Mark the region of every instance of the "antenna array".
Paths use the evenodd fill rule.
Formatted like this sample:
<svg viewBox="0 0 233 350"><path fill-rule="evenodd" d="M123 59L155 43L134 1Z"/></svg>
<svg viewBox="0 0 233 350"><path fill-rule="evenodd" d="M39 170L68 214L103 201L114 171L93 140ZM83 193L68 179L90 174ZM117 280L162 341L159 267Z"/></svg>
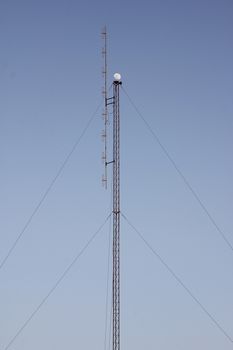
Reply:
<svg viewBox="0 0 233 350"><path fill-rule="evenodd" d="M102 182L103 186L107 189L107 141L108 143L107 134L109 121L108 118L108 106L107 75L107 30L106 26L105 26L102 31L101 35L102 35L103 44L102 51L102 57L104 61L102 69L102 76L104 80L104 85L102 89L102 94L104 98L105 104L104 108L102 112L102 115L104 123L104 129L102 130L101 137L104 143L104 150L102 153L102 160L104 164L104 173L102 176Z"/></svg>

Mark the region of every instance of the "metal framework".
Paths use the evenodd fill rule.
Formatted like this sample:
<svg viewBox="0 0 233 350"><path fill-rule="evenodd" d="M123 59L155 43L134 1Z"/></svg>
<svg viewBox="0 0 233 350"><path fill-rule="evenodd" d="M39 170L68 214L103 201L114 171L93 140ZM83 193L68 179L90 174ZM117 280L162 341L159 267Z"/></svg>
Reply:
<svg viewBox="0 0 233 350"><path fill-rule="evenodd" d="M104 141L104 151L102 156L105 166L105 172L102 178L103 185L107 188L107 166L112 163L113 167L113 262L112 266L113 270L112 275L112 344L112 350L120 350L120 121L119 98L119 89L121 84L121 77L119 73L114 73L113 90L113 96L109 98L107 91L107 30L105 26L102 32L102 36L104 43L102 50L104 61L102 72L104 80L104 87L102 91L105 102L105 107L103 113L102 113L104 121L104 129L102 132L102 137ZM107 139L108 117L108 106L112 104L113 110L113 157L112 161L108 161L107 152Z"/></svg>
<svg viewBox="0 0 233 350"><path fill-rule="evenodd" d="M119 87L122 83L119 81L114 81L113 84L113 284L112 288L113 296L113 335L113 350L120 350L120 122L119 99Z"/></svg>

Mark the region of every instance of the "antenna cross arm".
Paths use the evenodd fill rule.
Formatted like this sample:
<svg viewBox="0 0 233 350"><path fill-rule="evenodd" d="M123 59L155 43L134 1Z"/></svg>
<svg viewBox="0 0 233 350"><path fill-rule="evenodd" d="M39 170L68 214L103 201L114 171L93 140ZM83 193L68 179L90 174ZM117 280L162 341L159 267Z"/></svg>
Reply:
<svg viewBox="0 0 233 350"><path fill-rule="evenodd" d="M115 160L113 160L109 162L105 162L105 164L106 166L115 162Z"/></svg>
<svg viewBox="0 0 233 350"><path fill-rule="evenodd" d="M112 96L114 97L106 98L105 100L105 104L106 106L114 104L114 98L116 97Z"/></svg>

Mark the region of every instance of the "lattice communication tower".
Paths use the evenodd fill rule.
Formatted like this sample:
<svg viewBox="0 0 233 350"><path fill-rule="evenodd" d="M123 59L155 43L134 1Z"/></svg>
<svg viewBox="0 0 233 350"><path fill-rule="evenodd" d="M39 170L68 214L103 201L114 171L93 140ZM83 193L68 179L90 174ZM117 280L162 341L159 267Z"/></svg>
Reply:
<svg viewBox="0 0 233 350"><path fill-rule="evenodd" d="M105 27L102 33L104 41L104 47L102 51L104 59L103 78L104 76L104 87L103 92L105 100L105 108L103 114L104 118L104 129L102 133L105 143L105 149L103 154L103 158L105 166L105 175L103 175L103 183L107 189L107 166L112 163L113 169L113 192L112 196L113 206L113 233L112 262L113 262L112 269L113 269L112 274L112 350L120 350L120 108L119 91L121 83L121 76L118 72L114 74L113 87L113 96L109 98L107 94L107 32ZM112 104L113 110L113 157L111 161L107 161L107 138L108 116L108 106Z"/></svg>

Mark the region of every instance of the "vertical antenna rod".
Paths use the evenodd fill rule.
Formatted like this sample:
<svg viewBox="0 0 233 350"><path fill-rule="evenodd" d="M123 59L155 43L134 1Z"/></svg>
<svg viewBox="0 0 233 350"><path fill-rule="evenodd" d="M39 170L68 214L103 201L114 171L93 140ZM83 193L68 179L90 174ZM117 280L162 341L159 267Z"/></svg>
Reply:
<svg viewBox="0 0 233 350"><path fill-rule="evenodd" d="M103 110L102 114L104 122L104 129L102 132L102 136L104 143L104 151L102 155L102 159L104 163L105 168L103 177L102 178L102 182L105 188L107 189L107 137L108 117L108 106L107 85L107 30L106 26L105 26L102 31L102 38L104 42L103 45L102 50L102 54L104 61L103 67L102 69L102 73L104 80L104 86L102 92L105 102L104 110Z"/></svg>
<svg viewBox="0 0 233 350"><path fill-rule="evenodd" d="M119 87L121 84L121 77L119 73L114 73L113 92L113 285L112 289L113 295L113 350L120 350L120 122L119 99Z"/></svg>

